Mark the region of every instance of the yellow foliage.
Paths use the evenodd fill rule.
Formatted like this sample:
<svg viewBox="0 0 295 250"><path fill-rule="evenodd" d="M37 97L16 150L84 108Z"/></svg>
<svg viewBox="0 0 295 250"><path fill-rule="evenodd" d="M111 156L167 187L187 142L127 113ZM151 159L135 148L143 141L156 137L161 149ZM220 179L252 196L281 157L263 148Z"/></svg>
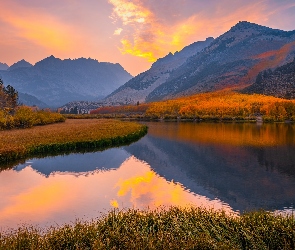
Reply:
<svg viewBox="0 0 295 250"><path fill-rule="evenodd" d="M170 100L151 103L146 112L146 116L157 118L175 117L195 119L222 119L224 120L229 119L240 120L238 119L247 120L256 119L257 116L262 116L267 120L280 121L288 119L294 120L295 116L295 101L255 94L250 95L238 93L231 91L218 91L216 92L199 94L188 97L186 97Z"/></svg>
<svg viewBox="0 0 295 250"><path fill-rule="evenodd" d="M26 128L38 125L42 125L65 121L65 118L60 114L42 110L40 111L34 111L29 107L23 106L21 106L16 109L14 116L8 113L3 110L0 110L0 129L21 128Z"/></svg>

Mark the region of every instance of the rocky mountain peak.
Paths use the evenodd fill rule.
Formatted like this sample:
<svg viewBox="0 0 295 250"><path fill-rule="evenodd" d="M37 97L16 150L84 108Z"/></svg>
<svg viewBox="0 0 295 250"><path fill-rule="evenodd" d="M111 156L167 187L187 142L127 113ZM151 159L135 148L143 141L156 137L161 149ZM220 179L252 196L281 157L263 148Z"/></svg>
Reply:
<svg viewBox="0 0 295 250"><path fill-rule="evenodd" d="M23 59L15 63L8 68L8 70L13 70L19 68L25 68L32 67L33 65Z"/></svg>
<svg viewBox="0 0 295 250"><path fill-rule="evenodd" d="M254 29L258 30L265 29L263 30L267 29L271 29L270 28L263 26L253 23L246 21L241 21L239 22L229 30L233 31L249 29Z"/></svg>
<svg viewBox="0 0 295 250"><path fill-rule="evenodd" d="M6 70L10 67L5 63L1 63L0 61L0 70Z"/></svg>
<svg viewBox="0 0 295 250"><path fill-rule="evenodd" d="M175 52L174 54L170 52L165 57L161 58L158 59L152 66L152 68L158 67L168 63L171 71L174 67L177 67L184 63L186 59L197 54L198 53L206 47L210 45L210 43L214 41L214 37L207 37L205 41L201 41L195 42L185 47L180 51ZM173 65L170 64L172 63Z"/></svg>

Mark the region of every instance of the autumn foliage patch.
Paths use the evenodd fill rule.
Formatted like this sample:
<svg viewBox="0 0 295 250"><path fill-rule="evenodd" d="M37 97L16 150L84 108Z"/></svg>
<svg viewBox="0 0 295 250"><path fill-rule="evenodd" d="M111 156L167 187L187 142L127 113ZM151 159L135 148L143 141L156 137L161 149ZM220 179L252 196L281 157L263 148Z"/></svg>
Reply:
<svg viewBox="0 0 295 250"><path fill-rule="evenodd" d="M255 120L258 118L268 122L275 121L284 121L286 120L295 121L295 101L257 94L243 94L231 91L219 91L215 92L198 94L192 96L138 105L128 106L106 107L100 108L91 112L93 114L120 116L134 117L134 114L140 115L140 118L153 119L181 119L204 120L211 120L234 121L244 120L248 121Z"/></svg>

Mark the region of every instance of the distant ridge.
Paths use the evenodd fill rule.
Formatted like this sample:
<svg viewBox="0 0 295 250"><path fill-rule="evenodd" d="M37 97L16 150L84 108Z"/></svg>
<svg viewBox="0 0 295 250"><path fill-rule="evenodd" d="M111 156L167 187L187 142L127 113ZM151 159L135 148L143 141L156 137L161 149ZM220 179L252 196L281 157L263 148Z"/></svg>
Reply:
<svg viewBox="0 0 295 250"><path fill-rule="evenodd" d="M19 103L22 105L31 106L36 106L40 108L47 108L48 106L47 104L41 101L37 98L34 96L30 95L26 93L23 93L19 92L18 95L19 99Z"/></svg>
<svg viewBox="0 0 295 250"><path fill-rule="evenodd" d="M8 68L8 70L12 70L20 68L28 68L33 66L33 65L23 59L15 63Z"/></svg>
<svg viewBox="0 0 295 250"><path fill-rule="evenodd" d="M0 71L2 77L5 85L11 85L20 92L32 95L50 106L57 107L69 102L74 101L84 100L88 101L97 100L106 96L133 77L119 64L115 64L106 62L99 62L91 58L67 59L63 60L50 56L38 62L33 66L23 60L14 64L6 71Z"/></svg>

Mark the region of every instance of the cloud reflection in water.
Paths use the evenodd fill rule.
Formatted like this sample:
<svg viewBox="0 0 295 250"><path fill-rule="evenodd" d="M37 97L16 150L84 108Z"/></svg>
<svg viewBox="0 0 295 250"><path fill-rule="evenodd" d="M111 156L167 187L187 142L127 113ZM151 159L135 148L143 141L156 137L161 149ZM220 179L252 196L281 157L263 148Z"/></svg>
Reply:
<svg viewBox="0 0 295 250"><path fill-rule="evenodd" d="M230 207L218 200L211 200L203 196L194 194L184 188L181 184L171 181L167 181L154 172L147 163L139 160L132 155L124 161L118 169L101 170L97 170L79 175L69 172L56 172L52 173L47 177L33 169L34 164L27 166L19 171L12 170L6 171L0 173L0 191L1 195L0 210L0 224L4 227L15 227L21 223L27 223L42 226L59 225L72 222L76 219L93 219L108 211L114 207L125 208L136 208L141 209L175 205L185 207L191 204L218 209L222 208L230 211ZM8 182L10 188L6 187Z"/></svg>

